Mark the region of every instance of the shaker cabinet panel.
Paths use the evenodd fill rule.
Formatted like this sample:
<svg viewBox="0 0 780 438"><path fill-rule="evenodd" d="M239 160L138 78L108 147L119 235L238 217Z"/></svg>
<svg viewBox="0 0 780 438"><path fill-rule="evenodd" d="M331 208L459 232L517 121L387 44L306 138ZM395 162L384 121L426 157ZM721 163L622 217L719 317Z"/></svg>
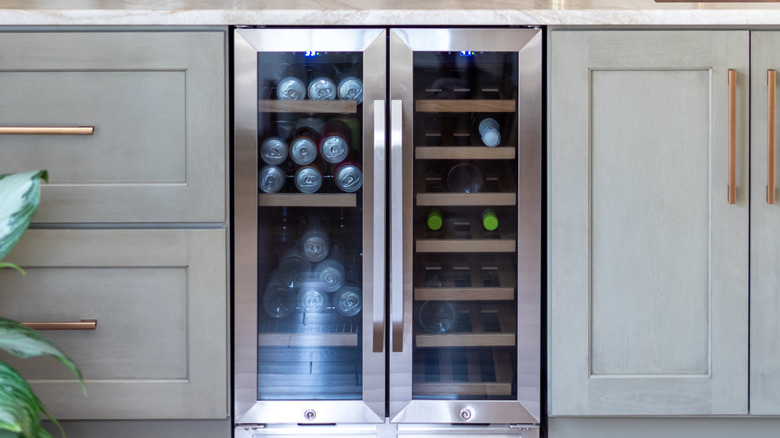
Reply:
<svg viewBox="0 0 780 438"><path fill-rule="evenodd" d="M95 222L133 223L142 222L220 222L225 220L225 154L226 124L225 39L224 32L87 32L40 33L16 32L0 34L0 149L5 159L0 162L0 174L42 168L49 169L51 182L43 187L41 207L34 221L52 223ZM65 133L28 133L32 128L55 128ZM92 129L80 135L67 135L80 126Z"/></svg>
<svg viewBox="0 0 780 438"><path fill-rule="evenodd" d="M15 270L0 270L0 282L3 286L0 303L4 316L24 322L77 322L83 320L97 320L94 330L46 330L41 333L59 346L80 368L86 381L87 397L83 396L77 381L59 362L49 358L15 359L10 360L30 382L51 413L60 419L120 419L223 418L227 417L227 359L226 238L224 229L204 230L29 230L7 258L26 268L27 275L23 277Z"/></svg>
<svg viewBox="0 0 780 438"><path fill-rule="evenodd" d="M552 415L682 415L747 413L748 247L748 32L553 31L551 42L551 121L549 221L551 411ZM735 164L737 204L728 203L729 167L729 69L736 70L736 157Z"/></svg>

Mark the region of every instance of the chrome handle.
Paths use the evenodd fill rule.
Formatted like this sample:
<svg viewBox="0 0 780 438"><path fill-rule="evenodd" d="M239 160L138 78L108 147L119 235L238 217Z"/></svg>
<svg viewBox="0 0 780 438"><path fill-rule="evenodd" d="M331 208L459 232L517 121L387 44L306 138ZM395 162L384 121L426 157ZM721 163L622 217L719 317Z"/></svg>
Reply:
<svg viewBox="0 0 780 438"><path fill-rule="evenodd" d="M22 322L21 324L34 330L95 330L98 322L96 319L83 319L80 321L63 321L41 322Z"/></svg>
<svg viewBox="0 0 780 438"><path fill-rule="evenodd" d="M373 244L374 259L373 274L373 353L384 353L385 335L385 266L386 262L385 251L385 228L386 210L385 205L386 199L385 140L385 100L374 100L374 179Z"/></svg>
<svg viewBox="0 0 780 438"><path fill-rule="evenodd" d="M404 329L403 310L403 188L403 145L402 100L392 100L391 105L391 130L390 134L391 162L391 231L402 235L395 235L391 243L391 290L390 299L393 343L392 352L403 352L403 333Z"/></svg>
<svg viewBox="0 0 780 438"><path fill-rule="evenodd" d="M47 127L39 126L37 127L0 127L0 135L93 135L94 131L94 126L60 127Z"/></svg>
<svg viewBox="0 0 780 438"><path fill-rule="evenodd" d="M728 204L736 204L736 100L737 72L733 69L728 69L729 96L729 120L728 163Z"/></svg>
<svg viewBox="0 0 780 438"><path fill-rule="evenodd" d="M767 154L767 188L766 192L768 204L775 204L775 138L776 108L776 70L767 70L768 92L768 112L767 129L768 133Z"/></svg>

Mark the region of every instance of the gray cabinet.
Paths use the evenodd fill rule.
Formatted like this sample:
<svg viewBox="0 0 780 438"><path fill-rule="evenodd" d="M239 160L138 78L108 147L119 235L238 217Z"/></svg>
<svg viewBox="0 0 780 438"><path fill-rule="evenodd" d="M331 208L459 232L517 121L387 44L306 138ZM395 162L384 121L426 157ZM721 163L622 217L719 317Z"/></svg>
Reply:
<svg viewBox="0 0 780 438"><path fill-rule="evenodd" d="M21 321L67 322L97 319L95 330L53 330L42 333L61 348L82 370L88 392L85 398L77 381L61 364L50 358L11 361L31 382L51 413L60 419L124 419L223 418L227 417L227 314L225 257L226 237L224 229L206 230L29 230L9 257L28 271L24 277L11 270L0 270L0 307L4 316Z"/></svg>
<svg viewBox="0 0 780 438"><path fill-rule="evenodd" d="M748 357L749 129L750 32L744 31L553 31L551 35L551 73L549 175L550 398L552 415L699 415L748 413ZM734 154L730 159L730 120L735 125ZM730 204L727 194L735 186L736 203ZM736 78L730 95L729 69Z"/></svg>
<svg viewBox="0 0 780 438"><path fill-rule="evenodd" d="M159 222L225 222L226 171L224 147L226 138L225 69L225 36L223 32L0 32L0 156L14 158L0 160L0 174L42 168L50 170L51 182L43 187L41 208L34 219L39 223L107 222L116 223ZM11 128L71 128L81 126L94 128L90 135L49 134L3 134Z"/></svg>
<svg viewBox="0 0 780 438"><path fill-rule="evenodd" d="M77 31L60 27L52 32L0 32L0 174L41 168L50 170L50 183L43 185L41 205L32 226L8 258L28 270L27 277L6 269L0 272L0 314L17 320L52 323L97 320L95 330L53 330L43 333L68 354L82 370L88 392L86 398L69 372L49 358L14 361L57 419L101 420L158 419L224 419L228 417L228 300L226 74L226 29L138 31Z"/></svg>

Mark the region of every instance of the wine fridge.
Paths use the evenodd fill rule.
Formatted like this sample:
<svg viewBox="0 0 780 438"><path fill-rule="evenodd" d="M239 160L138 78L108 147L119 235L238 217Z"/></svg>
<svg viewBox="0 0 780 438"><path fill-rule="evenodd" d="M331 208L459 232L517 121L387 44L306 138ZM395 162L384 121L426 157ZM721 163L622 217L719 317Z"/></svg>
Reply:
<svg viewBox="0 0 780 438"><path fill-rule="evenodd" d="M535 28L476 29L372 28L285 29L237 27L234 36L234 410L235 436L507 436L538 437L541 418L542 136L542 32Z"/></svg>

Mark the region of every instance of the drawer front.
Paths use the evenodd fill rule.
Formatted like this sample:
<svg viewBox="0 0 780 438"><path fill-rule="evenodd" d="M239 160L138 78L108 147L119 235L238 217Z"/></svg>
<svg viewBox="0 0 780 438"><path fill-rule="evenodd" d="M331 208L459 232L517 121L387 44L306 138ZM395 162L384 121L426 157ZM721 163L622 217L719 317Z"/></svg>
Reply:
<svg viewBox="0 0 780 438"><path fill-rule="evenodd" d="M42 168L49 169L51 182L43 188L41 208L35 218L36 222L57 223L80 222L221 222L225 220L226 95L224 32L207 32L59 33L0 33L0 127L95 127L91 135L0 134L0 174Z"/></svg>
<svg viewBox="0 0 780 438"><path fill-rule="evenodd" d="M3 316L22 321L61 321L98 320L95 330L41 331L81 367L88 393L84 398L76 380L59 362L51 358L9 359L30 380L39 396L58 419L225 418L227 414L227 290L224 229L209 230L29 230L8 258L23 266L28 273L25 277L12 270L0 270L0 308Z"/></svg>

